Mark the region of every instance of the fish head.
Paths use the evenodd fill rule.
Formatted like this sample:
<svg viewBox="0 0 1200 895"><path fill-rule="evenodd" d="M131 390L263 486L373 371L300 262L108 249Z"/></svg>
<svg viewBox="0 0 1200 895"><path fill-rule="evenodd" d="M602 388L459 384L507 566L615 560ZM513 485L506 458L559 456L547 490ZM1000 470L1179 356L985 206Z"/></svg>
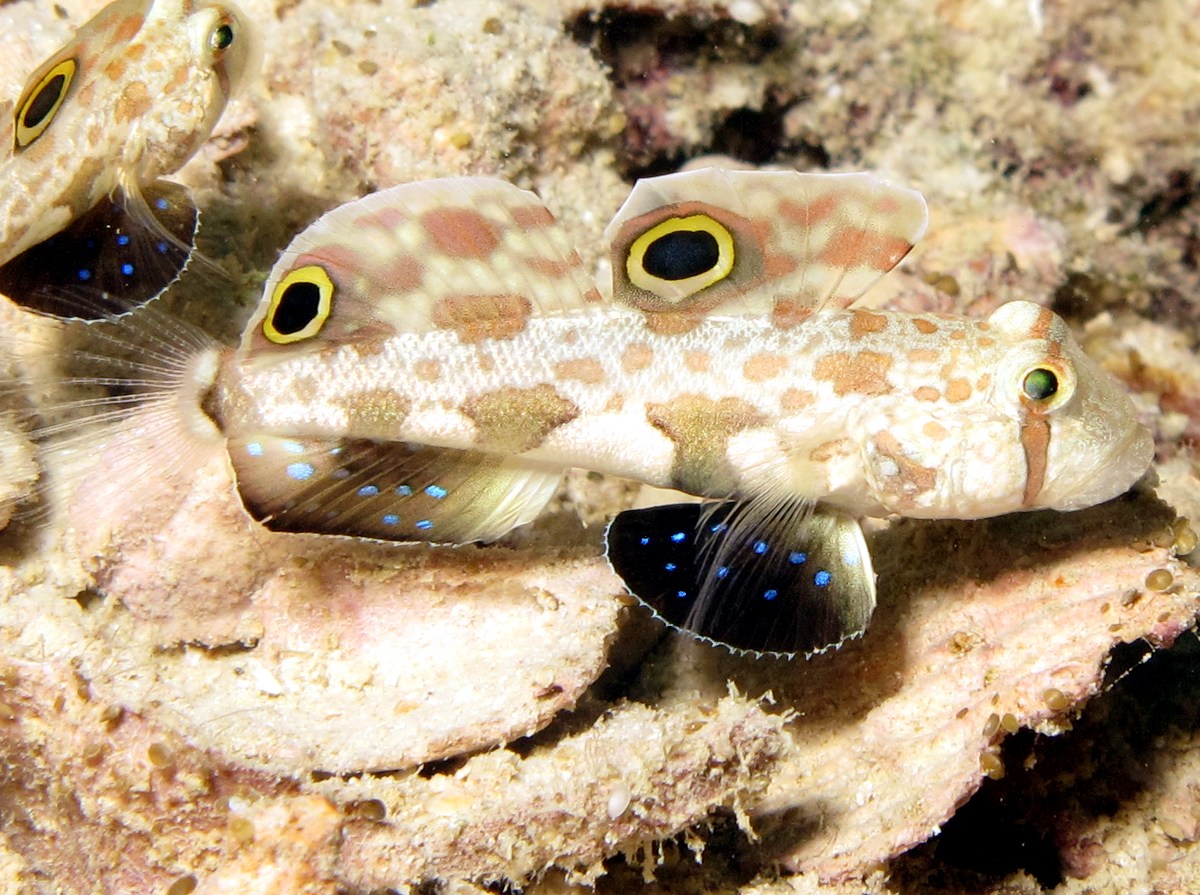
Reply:
<svg viewBox="0 0 1200 895"><path fill-rule="evenodd" d="M248 21L231 2L196 2L192 0L154 0L141 31L132 41L145 44L159 63L141 79L156 112L140 116L125 154L139 182L144 183L179 169L208 139L234 91L257 68L258 46ZM132 83L124 90L142 90Z"/></svg>
<svg viewBox="0 0 1200 895"><path fill-rule="evenodd" d="M992 328L1014 340L997 366L992 401L1015 415L1026 473L1020 509L1074 510L1086 508L1123 494L1145 473L1155 455L1152 435L1140 422L1132 398L1116 380L1087 355L1071 335L1065 321L1048 310L1029 302L1014 302L998 308L989 319Z"/></svg>
<svg viewBox="0 0 1200 895"><path fill-rule="evenodd" d="M1018 300L999 307L985 322L969 327L955 349L937 360L938 370L922 379L914 400L894 403L870 420L862 446L867 487L878 512L923 518L980 518L1033 509L1078 510L1108 500L1128 490L1145 472L1153 457L1153 438L1139 420L1131 397L1078 346L1063 319L1037 304Z"/></svg>

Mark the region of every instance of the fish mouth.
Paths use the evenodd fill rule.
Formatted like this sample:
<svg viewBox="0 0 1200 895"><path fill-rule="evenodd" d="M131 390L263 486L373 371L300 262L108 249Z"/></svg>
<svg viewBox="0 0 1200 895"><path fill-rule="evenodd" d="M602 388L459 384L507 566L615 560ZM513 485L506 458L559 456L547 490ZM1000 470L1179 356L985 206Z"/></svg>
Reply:
<svg viewBox="0 0 1200 895"><path fill-rule="evenodd" d="M1044 491L1045 502L1041 505L1065 511L1084 509L1112 499L1128 491L1148 470L1154 458L1155 444L1150 431L1140 424L1133 427L1122 439L1105 451L1105 462L1089 476L1056 481ZM1069 494L1054 495L1053 491L1070 490Z"/></svg>

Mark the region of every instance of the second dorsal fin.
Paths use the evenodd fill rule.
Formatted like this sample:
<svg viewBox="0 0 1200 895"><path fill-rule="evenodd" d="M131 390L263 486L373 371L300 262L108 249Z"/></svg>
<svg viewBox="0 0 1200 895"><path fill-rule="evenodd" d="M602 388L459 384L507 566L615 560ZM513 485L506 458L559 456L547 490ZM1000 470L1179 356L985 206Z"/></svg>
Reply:
<svg viewBox="0 0 1200 895"><path fill-rule="evenodd" d="M466 451L360 439L293 439L274 436L251 436L229 439L228 448L242 502L254 517L271 530L341 535L386 540L455 544L492 540L533 519L556 492L562 471L518 460Z"/></svg>
<svg viewBox="0 0 1200 895"><path fill-rule="evenodd" d="M814 174L791 171L741 171L718 168L705 168L639 181L605 233L611 252L613 298L650 315L772 314L783 323L800 312L824 306L848 307L881 276L899 262L925 230L928 210L921 195L870 174Z"/></svg>

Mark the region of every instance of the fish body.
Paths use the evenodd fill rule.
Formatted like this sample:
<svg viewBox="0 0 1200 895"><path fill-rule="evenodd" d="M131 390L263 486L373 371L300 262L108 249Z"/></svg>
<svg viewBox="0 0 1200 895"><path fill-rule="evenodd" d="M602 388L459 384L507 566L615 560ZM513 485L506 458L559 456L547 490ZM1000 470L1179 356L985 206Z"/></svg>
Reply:
<svg viewBox="0 0 1200 895"><path fill-rule="evenodd" d="M260 434L334 441L344 435L514 456L556 468L583 467L713 499L784 498L820 501L860 516L976 518L1041 507L1072 510L1120 494L1146 466L1148 442L1132 420L1130 400L1075 346L1061 320L1037 305L1014 301L983 321L934 315L825 310L786 330L762 316L710 317L683 334L654 334L639 312L605 306L536 318L507 340L466 341L454 330L402 334L329 348L268 364L230 354L222 367L214 412L225 434L252 439ZM1039 368L1053 369L1063 386L1051 404L1076 403L1079 413L1056 413L1023 395L1022 379Z"/></svg>
<svg viewBox="0 0 1200 895"><path fill-rule="evenodd" d="M197 212L185 189L160 178L179 169L207 139L248 64L249 42L243 21L233 6L190 0L115 0L82 26L71 40L33 72L15 104L7 104L0 119L0 291L27 308L58 316L91 319L130 309L162 291L178 274L191 251Z"/></svg>
<svg viewBox="0 0 1200 895"><path fill-rule="evenodd" d="M864 630L874 605L875 580L857 516L976 518L1034 508L1076 509L1117 496L1146 470L1154 448L1127 395L1081 352L1059 317L1032 302L1007 303L985 320L860 308L862 293L905 255L926 225L921 196L870 176L707 170L640 181L606 232L611 280L595 285L540 199L509 184L482 178L449 179L397 186L333 210L297 237L278 262L237 349L207 348L178 366L166 399L186 417L187 429L224 442L243 504L256 519L275 530L451 544L493 539L534 518L552 497L567 466L605 472L686 492L704 501L621 512L607 531L608 560L632 592L672 625L733 649L784 654L820 651Z"/></svg>

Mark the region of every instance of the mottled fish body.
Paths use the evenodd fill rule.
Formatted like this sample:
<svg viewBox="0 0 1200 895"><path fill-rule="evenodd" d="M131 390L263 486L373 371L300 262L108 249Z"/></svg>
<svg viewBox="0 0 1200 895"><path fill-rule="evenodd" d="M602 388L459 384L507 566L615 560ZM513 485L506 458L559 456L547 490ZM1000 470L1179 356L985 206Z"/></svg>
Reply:
<svg viewBox="0 0 1200 895"><path fill-rule="evenodd" d="M927 214L921 196L869 176L705 170L640 181L608 230L612 281L596 288L545 206L531 193L485 178L458 178L397 186L333 210L300 234L279 260L238 349L199 352L171 396L195 430L224 439L243 503L269 529L450 544L493 539L534 517L554 495L565 467L603 471L688 492L706 501L622 512L607 531L608 557L629 588L668 623L736 650L777 653L816 652L863 632L875 602L874 575L856 515L974 518L1033 508L1076 509L1116 496L1133 484L1151 462L1152 444L1127 395L1081 352L1058 316L1030 302L1007 303L985 320L856 309L860 294L901 259L924 230Z"/></svg>
<svg viewBox="0 0 1200 895"><path fill-rule="evenodd" d="M71 40L33 72L15 104L6 104L0 118L0 201L0 292L27 309L66 318L97 319L125 312L159 295L179 274L191 253L198 214L186 188L161 178L179 169L207 139L247 65L249 42L241 17L232 6L193 0L115 0L82 26Z"/></svg>
<svg viewBox="0 0 1200 895"><path fill-rule="evenodd" d="M533 318L509 339L468 339L455 330L403 334L329 348L268 364L234 355L224 364L211 410L227 436L251 440L260 435L335 441L352 436L514 456L555 467L581 467L714 498L784 497L821 501L857 515L935 518L976 518L1033 508L1073 509L1114 497L1141 473L1146 461L1145 433L1133 426L1117 434L1113 409L1132 415L1130 400L1075 346L1061 320L1040 306L1014 301L983 321L937 315L824 310L785 330L765 317L711 317L681 335L651 333L637 311L604 307ZM1025 379L1045 369L1062 383L1055 396L1037 401L1024 391ZM1056 416L1054 409L1073 400L1085 412Z"/></svg>

